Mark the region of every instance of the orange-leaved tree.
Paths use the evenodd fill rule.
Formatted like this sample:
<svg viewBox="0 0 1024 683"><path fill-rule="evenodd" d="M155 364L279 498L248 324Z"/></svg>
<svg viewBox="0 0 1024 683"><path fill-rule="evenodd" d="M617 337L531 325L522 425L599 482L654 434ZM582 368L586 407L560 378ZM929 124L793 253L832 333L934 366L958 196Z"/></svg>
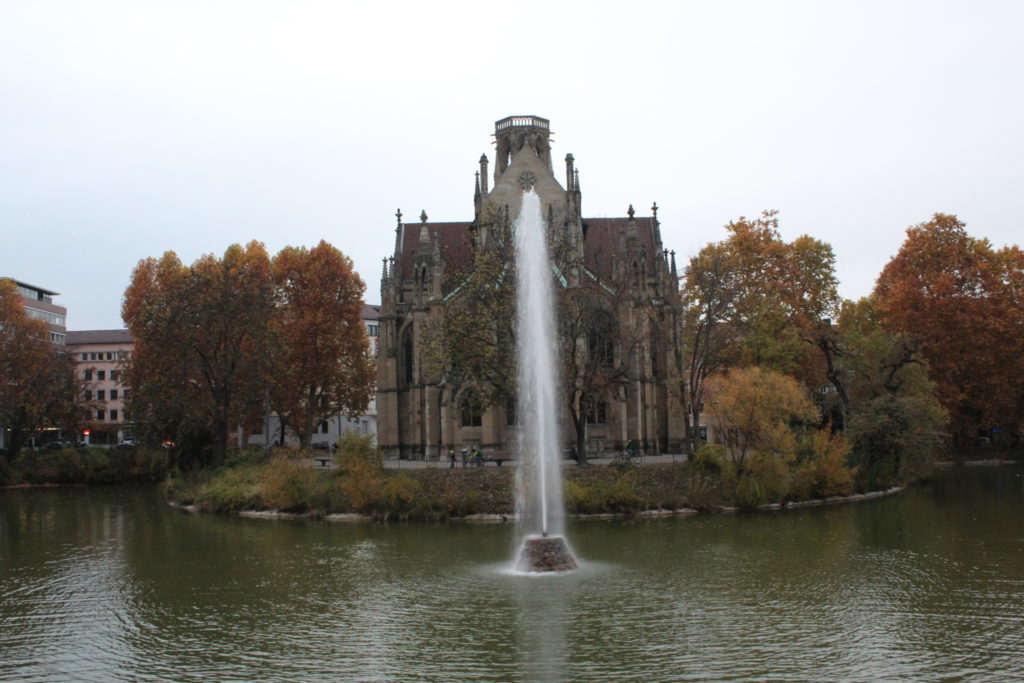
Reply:
<svg viewBox="0 0 1024 683"><path fill-rule="evenodd" d="M262 244L254 241L245 246L231 245L220 258L207 254L186 268L172 251L158 260L145 258L135 269L122 306L122 316L135 340L135 348L125 376L132 389L127 407L148 440L171 439L184 446L185 465L224 462L231 427L246 423L260 404L269 361L270 324L274 311L274 290L269 258Z"/></svg>
<svg viewBox="0 0 1024 683"><path fill-rule="evenodd" d="M0 280L0 427L6 430L5 449L10 460L16 457L24 444L42 428L51 427L75 431L83 418L82 385L76 376L74 360L63 349L50 341L48 324L28 316L14 282L5 278Z"/></svg>
<svg viewBox="0 0 1024 683"><path fill-rule="evenodd" d="M287 247L274 256L272 267L277 296L273 325L278 352L270 378L271 404L286 426L298 436L302 447L307 447L318 425L329 417L337 414L354 415L366 411L374 386L375 365L370 355L369 341L362 319L364 284L353 268L352 260L324 240L313 248Z"/></svg>
<svg viewBox="0 0 1024 683"><path fill-rule="evenodd" d="M965 224L953 215L935 214L931 220L909 228L899 253L883 268L874 293L883 326L890 332L902 334L916 343L927 361L931 378L938 384L938 396L950 415L957 443L971 442L982 431L997 427L1009 432L1019 430L1024 396L1024 256L1017 246L995 249L988 240L974 238L965 231Z"/></svg>
<svg viewBox="0 0 1024 683"><path fill-rule="evenodd" d="M705 379L722 368L751 364L791 375L813 387L840 380L839 372L831 372L830 320L836 316L839 301L832 248L828 244L804 235L788 243L780 236L777 212L766 211L756 219L741 218L726 225L727 239L708 245L689 261L681 293L684 308L680 317L680 338L674 358L679 398L686 416L687 443L691 450L696 447L696 435L703 406Z"/></svg>

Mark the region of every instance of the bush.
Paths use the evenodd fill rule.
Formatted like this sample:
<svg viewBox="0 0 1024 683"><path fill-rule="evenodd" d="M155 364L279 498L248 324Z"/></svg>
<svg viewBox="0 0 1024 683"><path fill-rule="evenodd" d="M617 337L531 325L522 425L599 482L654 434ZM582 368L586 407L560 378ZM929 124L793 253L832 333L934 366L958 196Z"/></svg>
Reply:
<svg viewBox="0 0 1024 683"><path fill-rule="evenodd" d="M564 493L567 509L571 512L587 514L614 512L629 512L638 510L641 506L641 499L637 493L634 480L629 476L617 476L612 479L595 479L588 482L580 481L566 481Z"/></svg>
<svg viewBox="0 0 1024 683"><path fill-rule="evenodd" d="M710 443L704 443L697 450L693 457L692 462L694 468L703 474L716 475L726 475L731 471L732 465L727 456L725 448L722 445Z"/></svg>
<svg viewBox="0 0 1024 683"><path fill-rule="evenodd" d="M735 502L738 507L746 509L754 508L762 504L780 502L785 498L789 490L789 475L786 459L770 455L756 455L750 459L745 471L738 477L735 493Z"/></svg>
<svg viewBox="0 0 1024 683"><path fill-rule="evenodd" d="M219 512L234 512L250 509L259 509L264 506L260 494L261 485L258 468L245 467L220 470L208 481L198 486L194 495L194 503L204 510Z"/></svg>
<svg viewBox="0 0 1024 683"><path fill-rule="evenodd" d="M831 434L823 428L801 442L798 454L798 463L792 479L790 494L792 500L802 500L852 494L854 484L853 471L844 464L850 451L850 444L842 435Z"/></svg>
<svg viewBox="0 0 1024 683"><path fill-rule="evenodd" d="M295 462L286 456L277 455L261 470L259 493L263 503L270 509L287 512L302 512L317 504L315 492L319 478L317 473L307 466Z"/></svg>

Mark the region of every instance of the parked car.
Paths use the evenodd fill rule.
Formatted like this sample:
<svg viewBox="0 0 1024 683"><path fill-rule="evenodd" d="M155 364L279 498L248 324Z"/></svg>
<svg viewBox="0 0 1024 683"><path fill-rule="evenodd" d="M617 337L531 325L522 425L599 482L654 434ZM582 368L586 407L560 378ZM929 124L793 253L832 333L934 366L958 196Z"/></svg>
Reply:
<svg viewBox="0 0 1024 683"><path fill-rule="evenodd" d="M55 440L47 443L42 446L42 450L62 450L66 448L70 448L74 445L71 442L63 440Z"/></svg>

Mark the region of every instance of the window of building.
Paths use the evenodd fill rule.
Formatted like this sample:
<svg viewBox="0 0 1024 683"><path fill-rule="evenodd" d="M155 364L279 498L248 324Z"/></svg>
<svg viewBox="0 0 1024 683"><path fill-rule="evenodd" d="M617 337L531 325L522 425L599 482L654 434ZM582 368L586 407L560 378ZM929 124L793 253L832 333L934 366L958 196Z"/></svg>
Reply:
<svg viewBox="0 0 1024 683"><path fill-rule="evenodd" d="M96 396L97 400L102 401L106 400L105 395L105 390L101 389L100 389L96 391Z"/></svg>
<svg viewBox="0 0 1024 683"><path fill-rule="evenodd" d="M371 336L378 336L378 324L372 324L368 326L368 334Z"/></svg>
<svg viewBox="0 0 1024 683"><path fill-rule="evenodd" d="M116 389L111 389L110 392L110 399L113 400L117 400L118 396L118 390Z"/></svg>
<svg viewBox="0 0 1024 683"><path fill-rule="evenodd" d="M108 351L108 352L105 353L105 359L108 361L112 360L112 353Z"/></svg>
<svg viewBox="0 0 1024 683"><path fill-rule="evenodd" d="M97 378L97 380L105 380L106 376L106 374L105 370L97 370L96 374Z"/></svg>
<svg viewBox="0 0 1024 683"><path fill-rule="evenodd" d="M115 409L111 409L109 412L109 417L111 421L116 421L118 418L118 411Z"/></svg>
<svg viewBox="0 0 1024 683"><path fill-rule="evenodd" d="M89 369L84 370L83 375L84 380L88 381L92 381L93 372L91 368Z"/></svg>
<svg viewBox="0 0 1024 683"><path fill-rule="evenodd" d="M466 427L478 427L482 426L482 412L470 392L467 392L462 401L460 408L460 418L461 426Z"/></svg>
<svg viewBox="0 0 1024 683"><path fill-rule="evenodd" d="M105 418L105 410L101 409L100 409L96 411L96 419L99 421L103 421Z"/></svg>
<svg viewBox="0 0 1024 683"><path fill-rule="evenodd" d="M322 421L319 426L320 428L320 433L325 434L327 434L329 430L329 426L327 421Z"/></svg>
<svg viewBox="0 0 1024 683"><path fill-rule="evenodd" d="M84 393L84 400L89 401L93 400L92 399L92 391L90 390L85 390Z"/></svg>
<svg viewBox="0 0 1024 683"><path fill-rule="evenodd" d="M403 338L404 377L407 384L413 382L413 337L411 325L405 332Z"/></svg>
<svg viewBox="0 0 1024 683"><path fill-rule="evenodd" d="M603 400L596 400L590 397L584 397L584 408L586 412L586 420L587 424L607 424L607 403Z"/></svg>
<svg viewBox="0 0 1024 683"><path fill-rule="evenodd" d="M603 368L610 368L614 366L614 326L609 315L603 312L596 316L588 334L588 344L589 354L592 362Z"/></svg>
<svg viewBox="0 0 1024 683"><path fill-rule="evenodd" d="M90 352L89 355L89 360L94 361L96 360L96 353L94 352Z"/></svg>
<svg viewBox="0 0 1024 683"><path fill-rule="evenodd" d="M81 352L81 360L83 361L87 361L88 359L88 354L83 352L82 354Z"/></svg>

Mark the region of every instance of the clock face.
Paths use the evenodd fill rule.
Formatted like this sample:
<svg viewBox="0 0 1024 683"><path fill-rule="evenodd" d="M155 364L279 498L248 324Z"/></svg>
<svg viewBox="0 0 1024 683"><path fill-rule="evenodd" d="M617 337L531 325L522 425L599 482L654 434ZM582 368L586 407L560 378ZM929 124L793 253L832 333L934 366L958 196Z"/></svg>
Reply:
<svg viewBox="0 0 1024 683"><path fill-rule="evenodd" d="M528 191L533 188L536 182L536 177L531 171L523 171L518 177L518 184L523 191Z"/></svg>

